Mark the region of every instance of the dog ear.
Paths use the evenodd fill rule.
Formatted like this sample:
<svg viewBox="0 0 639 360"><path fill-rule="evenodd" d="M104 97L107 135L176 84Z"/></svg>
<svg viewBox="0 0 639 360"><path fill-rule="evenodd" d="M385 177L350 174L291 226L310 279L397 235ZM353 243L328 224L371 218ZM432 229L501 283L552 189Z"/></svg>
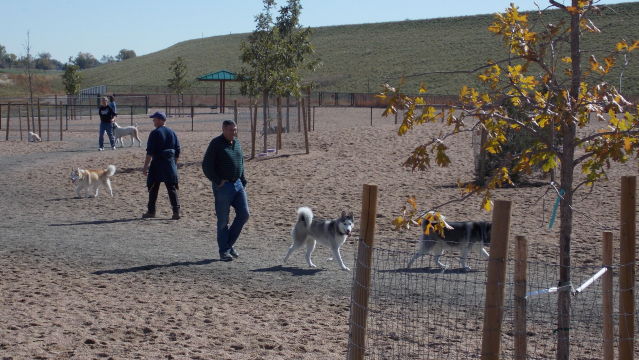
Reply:
<svg viewBox="0 0 639 360"><path fill-rule="evenodd" d="M352 211L348 213L348 217L352 218L353 219L354 219L354 215Z"/></svg>
<svg viewBox="0 0 639 360"><path fill-rule="evenodd" d="M343 218L347 217L346 216L346 212L344 211L342 211L341 216Z"/></svg>

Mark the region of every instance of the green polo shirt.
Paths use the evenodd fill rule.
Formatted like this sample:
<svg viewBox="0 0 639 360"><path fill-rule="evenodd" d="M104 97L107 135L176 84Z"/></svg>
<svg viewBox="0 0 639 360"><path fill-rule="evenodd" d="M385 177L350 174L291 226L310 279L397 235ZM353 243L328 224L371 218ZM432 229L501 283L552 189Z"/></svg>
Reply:
<svg viewBox="0 0 639 360"><path fill-rule="evenodd" d="M246 181L244 174L243 159L243 153L239 141L235 139L229 142L222 134L211 141L205 153L202 165L202 169L206 177L218 186L222 180L226 180L230 182L235 182L239 178L244 186Z"/></svg>

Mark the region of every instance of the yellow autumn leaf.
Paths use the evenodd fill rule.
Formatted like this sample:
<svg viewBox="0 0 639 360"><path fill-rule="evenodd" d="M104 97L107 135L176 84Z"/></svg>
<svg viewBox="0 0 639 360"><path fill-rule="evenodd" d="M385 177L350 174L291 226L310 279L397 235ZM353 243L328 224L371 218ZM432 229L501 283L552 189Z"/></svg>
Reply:
<svg viewBox="0 0 639 360"><path fill-rule="evenodd" d="M417 207L416 197L412 196L408 198L407 201L411 206L414 209L418 208Z"/></svg>
<svg viewBox="0 0 639 360"><path fill-rule="evenodd" d="M632 140L630 138L626 137L625 139L624 137L624 148L626 152L630 152L632 148Z"/></svg>
<svg viewBox="0 0 639 360"><path fill-rule="evenodd" d="M483 204L483 209L488 212L492 211L493 203L492 201L488 199L484 199Z"/></svg>

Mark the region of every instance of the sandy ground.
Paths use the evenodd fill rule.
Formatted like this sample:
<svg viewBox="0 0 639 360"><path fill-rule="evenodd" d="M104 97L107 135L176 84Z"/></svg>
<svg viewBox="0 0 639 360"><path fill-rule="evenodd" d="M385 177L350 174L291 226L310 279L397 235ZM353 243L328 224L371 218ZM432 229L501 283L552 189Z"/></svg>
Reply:
<svg viewBox="0 0 639 360"><path fill-rule="evenodd" d="M86 119L72 123L63 140L32 144L19 140L0 141L1 195L0 284L0 352L4 359L129 358L150 359L344 359L347 353L349 305L352 273L341 271L336 264L323 261L330 253L320 245L313 256L318 269L307 268L301 249L286 265L280 262L290 242L289 232L298 206L310 206L319 218L336 217L342 210L354 212L358 221L363 183L379 185L376 243L381 247L411 251L418 236L416 231L393 232L390 222L400 211L407 196L414 195L422 206L432 206L460 196L455 183L472 179L472 155L470 135L459 136L448 143L453 166L414 173L401 167L401 163L418 141L439 134L440 125L428 125L403 137L397 137L392 119L381 118L377 109L371 121L368 109L317 109L315 131L310 134L310 154L305 154L303 136L295 130L283 136L283 151L246 162L251 217L237 245L242 257L230 263L219 262L214 235L214 212L210 183L201 173L200 162L209 140L220 133L220 121L233 115L202 115L192 133L190 119L170 119L166 125L176 129L184 150L180 160L180 197L184 218L173 222L166 192L161 188L157 219L141 220L140 215L145 211L147 196L142 169L145 148L127 147L98 153L94 125ZM612 167L609 181L575 197L574 263L589 265L600 263L600 234L604 227L618 227L619 176L637 174L637 162ZM545 187L533 186L495 191L495 198L513 200L512 235L527 235L532 258L554 263L558 257L557 226L548 231L547 223L554 196ZM68 175L73 167L104 168L110 163L118 167L113 181L114 198L102 191L97 198L77 199ZM479 198L441 208L451 220L489 220L491 215L480 210ZM352 267L359 226L342 250L347 265ZM246 122L240 121L240 139L246 155L251 152ZM143 145L152 126L150 120L139 117Z"/></svg>

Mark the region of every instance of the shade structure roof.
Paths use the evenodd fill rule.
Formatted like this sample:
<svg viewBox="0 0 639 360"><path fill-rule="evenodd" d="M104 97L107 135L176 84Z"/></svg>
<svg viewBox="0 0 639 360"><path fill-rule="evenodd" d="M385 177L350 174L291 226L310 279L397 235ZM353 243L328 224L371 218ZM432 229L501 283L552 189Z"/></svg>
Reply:
<svg viewBox="0 0 639 360"><path fill-rule="evenodd" d="M197 80L204 81L235 81L239 80L237 74L234 73L226 70L221 70L219 71L203 75L197 78Z"/></svg>

